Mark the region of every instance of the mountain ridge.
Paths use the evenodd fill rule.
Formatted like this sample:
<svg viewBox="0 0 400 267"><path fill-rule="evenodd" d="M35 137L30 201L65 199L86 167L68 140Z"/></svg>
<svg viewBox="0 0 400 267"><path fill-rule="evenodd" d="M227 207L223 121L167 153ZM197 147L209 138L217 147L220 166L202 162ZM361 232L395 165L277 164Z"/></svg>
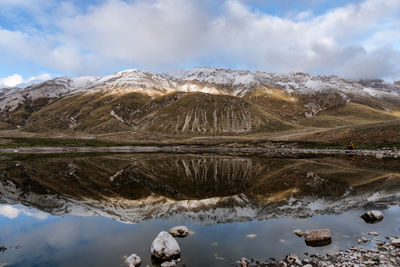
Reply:
<svg viewBox="0 0 400 267"><path fill-rule="evenodd" d="M191 69L182 69L169 72L165 72L160 74L140 71L135 69L124 70L113 74L102 77L88 76L73 78L65 76L55 78L23 88L2 88L2 94L0 94L0 109L4 108L4 97L36 91L40 88L44 90L43 96L48 96L45 89L56 89L54 87L63 87L64 91L52 92L65 95L87 91L88 93L97 88L119 89L130 86L135 87L135 86L147 89L142 91L151 95L155 88L166 94L173 91L200 92L219 94L229 94L237 96L241 96L259 86L265 86L270 88L279 87L291 93L297 91L303 94L310 94L331 89L336 89L342 92L362 93L363 92L375 96L381 93L387 93L400 96L400 81L391 83L383 80L377 79L354 81L356 80L347 80L335 75L319 75L315 76L305 73L299 72L279 73L253 72L245 70L234 70L204 67ZM196 82L209 84L217 86L226 85L230 84L234 87L240 87L239 90L231 92L209 87L200 88L196 86ZM38 96L30 95L33 98Z"/></svg>
<svg viewBox="0 0 400 267"><path fill-rule="evenodd" d="M298 72L276 74L271 73L201 67L187 70L177 70L160 74L131 69L122 71L103 77L59 77L23 88L7 88L0 91L0 130L21 130L31 132L50 132L55 130L62 132L102 133L122 131L149 132L173 135L230 135L269 132L276 132L317 126L325 128L367 123L400 120L400 84L387 82L380 80L365 80L357 81L347 80L334 75L324 76L313 76L309 74Z"/></svg>

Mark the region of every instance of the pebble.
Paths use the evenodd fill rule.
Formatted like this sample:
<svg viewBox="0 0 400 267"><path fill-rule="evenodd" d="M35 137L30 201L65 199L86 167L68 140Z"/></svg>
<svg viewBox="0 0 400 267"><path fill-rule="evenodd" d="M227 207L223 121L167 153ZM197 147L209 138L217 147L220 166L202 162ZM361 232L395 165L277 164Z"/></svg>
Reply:
<svg viewBox="0 0 400 267"><path fill-rule="evenodd" d="M303 235L303 232L299 229L297 229L293 231L294 234L300 237L304 236Z"/></svg>
<svg viewBox="0 0 400 267"><path fill-rule="evenodd" d="M139 256L135 254L131 254L131 255L127 257L126 261L129 265L131 267L135 267L140 265L142 261L140 257Z"/></svg>

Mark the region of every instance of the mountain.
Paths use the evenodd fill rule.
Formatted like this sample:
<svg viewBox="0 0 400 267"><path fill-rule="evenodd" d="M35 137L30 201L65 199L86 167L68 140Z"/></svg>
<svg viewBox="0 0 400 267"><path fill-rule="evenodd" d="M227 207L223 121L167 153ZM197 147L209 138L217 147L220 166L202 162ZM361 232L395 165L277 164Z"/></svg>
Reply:
<svg viewBox="0 0 400 267"><path fill-rule="evenodd" d="M91 135L122 132L150 133L174 136L219 135L242 135L296 131L319 128L324 129L400 120L400 84L376 80L351 81L335 76L314 76L304 73L285 73L281 74L210 68L204 67L186 70L177 70L160 74L131 70L127 70L103 77L82 77L76 78L60 77L24 88L5 88L0 91L0 130L36 133L48 133L55 132L67 135L87 134Z"/></svg>

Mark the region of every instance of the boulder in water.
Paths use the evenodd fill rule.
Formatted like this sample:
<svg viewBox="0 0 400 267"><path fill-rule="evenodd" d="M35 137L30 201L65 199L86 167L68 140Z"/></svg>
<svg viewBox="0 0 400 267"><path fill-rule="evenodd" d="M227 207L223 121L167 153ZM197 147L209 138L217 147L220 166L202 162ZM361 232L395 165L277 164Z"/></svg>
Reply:
<svg viewBox="0 0 400 267"><path fill-rule="evenodd" d="M384 217L383 213L380 211L376 210L372 210L367 212L366 212L360 216L364 221L368 223L373 223L382 220Z"/></svg>
<svg viewBox="0 0 400 267"><path fill-rule="evenodd" d="M153 241L151 247L151 254L156 258L162 260L168 260L175 257L178 257L180 253L180 248L177 242L173 237L172 235L167 232L163 231L158 234L158 235Z"/></svg>

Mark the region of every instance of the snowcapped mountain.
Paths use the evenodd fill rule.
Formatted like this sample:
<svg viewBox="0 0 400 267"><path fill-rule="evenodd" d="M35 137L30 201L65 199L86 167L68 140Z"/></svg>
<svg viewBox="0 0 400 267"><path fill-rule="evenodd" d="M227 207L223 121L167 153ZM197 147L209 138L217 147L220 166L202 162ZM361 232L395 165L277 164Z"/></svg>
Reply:
<svg viewBox="0 0 400 267"><path fill-rule="evenodd" d="M342 126L350 123L348 118L321 123L301 120L313 118L325 110L343 107L349 103L352 109L361 107L355 105L363 105L370 113L370 108L376 109L373 122L395 120L400 104L400 84L376 80L351 81L335 76L314 76L301 72L279 74L241 70L232 70L203 67L186 70L177 70L160 74L139 71L134 69L122 71L105 77L80 77L76 78L60 77L24 88L6 88L0 90L0 115L4 123L0 123L0 129L24 128L36 132L47 131L56 125L59 130L70 129L86 132L124 131L129 129L167 133L235 134L252 132L285 130L304 126L325 125ZM369 122L369 118L356 119L358 124L362 120Z"/></svg>
<svg viewBox="0 0 400 267"><path fill-rule="evenodd" d="M202 67L186 70L176 70L160 74L139 71L134 69L122 71L108 76L100 77L80 77L76 78L60 77L24 88L5 88L0 90L0 109L8 108L13 109L26 98L34 100L41 97L54 98L77 93L92 93L96 92L111 93L117 93L140 92L152 96L163 95L174 91L187 92L201 92L215 94L224 94L236 96L243 96L261 86L269 88L279 88L291 93L311 95L317 93L335 91L344 94L356 94L377 97L386 94L400 96L400 83L389 83L382 80L363 80L359 82L348 80L335 76L313 76L309 74L299 72L278 74L270 73Z"/></svg>

